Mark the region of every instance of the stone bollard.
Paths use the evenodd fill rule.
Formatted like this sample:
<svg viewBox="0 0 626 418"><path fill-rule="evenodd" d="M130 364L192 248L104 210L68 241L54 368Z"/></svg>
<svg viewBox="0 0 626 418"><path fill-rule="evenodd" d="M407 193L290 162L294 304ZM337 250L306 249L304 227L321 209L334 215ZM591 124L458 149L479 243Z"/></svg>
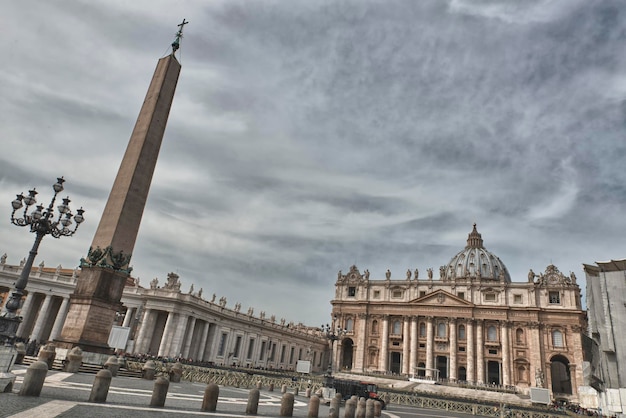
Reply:
<svg viewBox="0 0 626 418"><path fill-rule="evenodd" d="M294 403L294 395L290 393L284 393L281 400L280 417L292 417L293 415Z"/></svg>
<svg viewBox="0 0 626 418"><path fill-rule="evenodd" d="M106 369L101 369L96 375L89 398L89 402L100 403L106 402L106 400L112 378L112 374L110 370Z"/></svg>
<svg viewBox="0 0 626 418"><path fill-rule="evenodd" d="M249 393L248 401L246 409L246 414L249 415L256 415L258 411L258 405L260 397L260 393L259 389L251 389Z"/></svg>
<svg viewBox="0 0 626 418"><path fill-rule="evenodd" d="M357 406L355 417L356 418L365 418L366 406L366 402L365 398L361 397L358 401Z"/></svg>
<svg viewBox="0 0 626 418"><path fill-rule="evenodd" d="M346 401L345 405L344 418L355 418L355 415L357 407L357 400L352 397Z"/></svg>
<svg viewBox="0 0 626 418"><path fill-rule="evenodd" d="M112 377L117 377L118 371L120 366L119 365L118 360L116 356L110 356L107 360L104 365L104 368L110 371Z"/></svg>
<svg viewBox="0 0 626 418"><path fill-rule="evenodd" d="M213 382L208 384L205 390L202 404L201 411L215 412L219 395L219 386Z"/></svg>
<svg viewBox="0 0 626 418"><path fill-rule="evenodd" d="M17 364L22 364L26 351L25 344L22 342L20 342L15 344L15 348L17 352L16 358L14 363Z"/></svg>
<svg viewBox="0 0 626 418"><path fill-rule="evenodd" d="M69 352L66 359L67 360L64 365L64 371L70 373L74 373L78 372L82 363L83 356L82 355L82 350L79 346L74 346Z"/></svg>
<svg viewBox="0 0 626 418"><path fill-rule="evenodd" d="M182 375L183 371L183 367L181 363L180 362L176 362L169 371L170 381L174 383L179 383L181 380Z"/></svg>
<svg viewBox="0 0 626 418"><path fill-rule="evenodd" d="M169 380L163 377L158 377L155 382L151 399L150 406L155 407L164 407L169 385Z"/></svg>
<svg viewBox="0 0 626 418"><path fill-rule="evenodd" d="M366 400L365 411L365 418L374 418L375 407L374 405L375 401L372 399L368 399Z"/></svg>
<svg viewBox="0 0 626 418"><path fill-rule="evenodd" d="M154 361L148 359L142 368L142 378L148 380L154 380L156 370L156 365Z"/></svg>
<svg viewBox="0 0 626 418"><path fill-rule="evenodd" d="M310 399L308 413L308 418L318 418L319 414L319 410L320 400L318 396L317 395L313 395Z"/></svg>
<svg viewBox="0 0 626 418"><path fill-rule="evenodd" d="M262 383L261 381L257 381L256 386L256 388L260 390L261 388L262 390Z"/></svg>
<svg viewBox="0 0 626 418"><path fill-rule="evenodd" d="M340 397L335 396L330 400L329 417L330 418L339 418L339 412L341 401L341 397L339 396Z"/></svg>
<svg viewBox="0 0 626 418"><path fill-rule="evenodd" d="M56 356L55 347L54 343L50 343L45 345L40 349L38 357L38 361L42 361L46 363L49 371L51 370Z"/></svg>
<svg viewBox="0 0 626 418"><path fill-rule="evenodd" d="M41 391L43 386L48 369L47 363L42 361L37 361L30 365L27 369L19 395L24 396L40 396Z"/></svg>
<svg viewBox="0 0 626 418"><path fill-rule="evenodd" d="M299 388L297 387L295 388L294 389L294 396L298 396L299 394Z"/></svg>
<svg viewBox="0 0 626 418"><path fill-rule="evenodd" d="M382 413L382 404L380 401L376 400L375 402L374 400L374 416L377 417L381 417Z"/></svg>
<svg viewBox="0 0 626 418"><path fill-rule="evenodd" d="M287 392L287 385L285 384L283 384L281 388L281 393L284 394Z"/></svg>
<svg viewBox="0 0 626 418"><path fill-rule="evenodd" d="M273 392L274 390L274 383L270 383L269 386L268 391Z"/></svg>
<svg viewBox="0 0 626 418"><path fill-rule="evenodd" d="M305 390L305 397L310 398L311 396L312 389L310 387Z"/></svg>

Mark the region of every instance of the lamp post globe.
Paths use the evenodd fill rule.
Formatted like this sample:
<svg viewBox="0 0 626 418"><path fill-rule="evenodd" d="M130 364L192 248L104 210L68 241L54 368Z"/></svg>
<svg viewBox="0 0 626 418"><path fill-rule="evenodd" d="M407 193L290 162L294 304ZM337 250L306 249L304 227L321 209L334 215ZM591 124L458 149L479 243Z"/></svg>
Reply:
<svg viewBox="0 0 626 418"><path fill-rule="evenodd" d="M329 361L327 371L325 375L325 387L333 387L333 361L334 345L335 341L339 340L345 333L346 335L347 330L335 325L337 319L336 315L333 319L332 325L326 324L321 326L322 334L325 338L329 341L330 349Z"/></svg>

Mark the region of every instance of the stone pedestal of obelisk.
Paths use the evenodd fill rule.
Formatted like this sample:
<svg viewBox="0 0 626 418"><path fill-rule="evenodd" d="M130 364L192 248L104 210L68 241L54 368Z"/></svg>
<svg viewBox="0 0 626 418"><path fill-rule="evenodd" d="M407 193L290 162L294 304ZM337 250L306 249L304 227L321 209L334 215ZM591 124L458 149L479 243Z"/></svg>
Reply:
<svg viewBox="0 0 626 418"><path fill-rule="evenodd" d="M81 259L81 270L75 291L71 296L68 312L60 337L55 341L58 346L65 348L80 346L85 352L108 353L112 351L107 343L116 313L121 307L120 300L131 269L129 265L159 152L181 68L173 53L159 60L131 137L87 257Z"/></svg>

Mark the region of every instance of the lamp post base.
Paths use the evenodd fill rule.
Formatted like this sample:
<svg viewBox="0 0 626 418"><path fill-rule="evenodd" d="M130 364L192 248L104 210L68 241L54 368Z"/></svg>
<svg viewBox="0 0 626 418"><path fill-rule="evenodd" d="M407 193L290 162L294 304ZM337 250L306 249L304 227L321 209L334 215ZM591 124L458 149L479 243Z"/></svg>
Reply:
<svg viewBox="0 0 626 418"><path fill-rule="evenodd" d="M16 336L17 331L22 321L22 318L18 316L11 316L7 314L0 316L0 344L7 346L13 346Z"/></svg>

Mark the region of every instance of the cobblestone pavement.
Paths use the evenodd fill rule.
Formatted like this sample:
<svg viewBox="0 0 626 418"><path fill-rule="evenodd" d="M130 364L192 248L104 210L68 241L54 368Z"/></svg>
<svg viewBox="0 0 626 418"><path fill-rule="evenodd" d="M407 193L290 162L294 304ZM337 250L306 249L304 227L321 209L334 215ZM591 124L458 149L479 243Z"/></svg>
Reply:
<svg viewBox="0 0 626 418"><path fill-rule="evenodd" d="M220 391L216 413L201 412L200 410L206 385L188 382L170 383L164 408L149 407L154 382L135 378L121 377L113 377L105 404L96 404L88 402L95 375L80 373L72 374L54 371L48 372L40 397L26 397L17 395L21 386L26 369L24 366L15 366L13 371L17 377L12 393L0 394L0 417L30 418L69 417L148 417L201 416L238 417L251 417L245 413L249 389L220 387ZM278 391L271 392L262 389L257 416L264 417L278 417L282 393ZM308 399L302 396L297 396L294 403L294 416L308 416ZM328 416L327 406L320 406L320 416Z"/></svg>
<svg viewBox="0 0 626 418"><path fill-rule="evenodd" d="M228 387L220 387L216 413L200 412L206 384L188 382L170 383L164 408L149 407L154 385L154 381L125 377L113 377L105 404L88 403L95 374L78 373L73 374L49 370L40 397L17 396L26 371L26 366L16 365L13 372L17 377L12 393L0 393L0 417L25 418L47 418L58 417L77 418L118 417L122 418L165 417L199 417L250 418L255 416L245 415L249 389ZM392 410L383 411L384 418L467 417L461 414L453 415L445 411L426 410L414 408L394 406ZM278 417L282 395L280 391L261 390L257 417ZM295 396L293 417L308 417L308 399L303 396ZM328 406L320 404L319 417L329 417ZM344 416L342 407L339 416Z"/></svg>

